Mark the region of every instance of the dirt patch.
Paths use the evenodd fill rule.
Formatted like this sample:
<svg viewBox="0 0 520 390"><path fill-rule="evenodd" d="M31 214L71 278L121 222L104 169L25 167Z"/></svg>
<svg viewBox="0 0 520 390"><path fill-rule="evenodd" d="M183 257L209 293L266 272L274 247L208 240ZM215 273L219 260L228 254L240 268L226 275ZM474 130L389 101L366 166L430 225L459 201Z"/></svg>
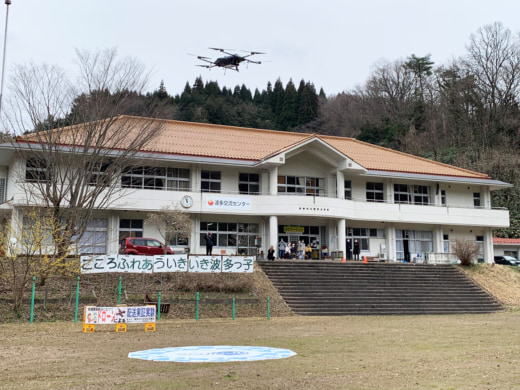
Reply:
<svg viewBox="0 0 520 390"><path fill-rule="evenodd" d="M490 294L496 298L502 305L511 310L520 310L520 270L516 267L499 265L481 264L470 267L459 267L460 270L482 287Z"/></svg>
<svg viewBox="0 0 520 390"><path fill-rule="evenodd" d="M97 326L95 333L82 333L80 324L69 322L22 324L0 324L1 345L0 386L1 390L22 389L104 389L108 387L126 389L310 389L512 389L518 386L518 366L520 362L520 349L516 347L520 333L520 312L501 312L481 315L423 316L383 316L300 317L229 319L185 320L160 320L155 332L144 332L142 325L132 324L126 333L116 333L112 325ZM179 363L153 362L128 358L128 353L148 349L187 346L208 346L213 345L260 346L293 350L297 355L286 359L227 363Z"/></svg>

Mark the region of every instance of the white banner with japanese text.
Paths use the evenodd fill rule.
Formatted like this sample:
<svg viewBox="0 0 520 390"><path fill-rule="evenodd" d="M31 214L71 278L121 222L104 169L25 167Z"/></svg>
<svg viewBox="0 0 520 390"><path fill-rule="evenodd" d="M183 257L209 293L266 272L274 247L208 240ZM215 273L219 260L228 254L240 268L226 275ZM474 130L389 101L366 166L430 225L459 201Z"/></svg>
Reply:
<svg viewBox="0 0 520 390"><path fill-rule="evenodd" d="M253 272L255 256L209 256L180 254L178 255L163 255L149 256L127 255L85 255L80 257L81 274L108 273L118 272L127 273L150 273L171 272L226 273L246 273Z"/></svg>

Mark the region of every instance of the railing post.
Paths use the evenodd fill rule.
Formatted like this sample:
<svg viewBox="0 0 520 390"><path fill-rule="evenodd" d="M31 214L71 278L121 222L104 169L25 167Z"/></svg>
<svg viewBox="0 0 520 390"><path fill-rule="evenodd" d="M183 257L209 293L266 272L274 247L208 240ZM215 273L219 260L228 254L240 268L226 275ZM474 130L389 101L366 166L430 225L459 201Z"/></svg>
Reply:
<svg viewBox="0 0 520 390"><path fill-rule="evenodd" d="M267 319L270 319L270 299L268 296L267 301Z"/></svg>
<svg viewBox="0 0 520 390"><path fill-rule="evenodd" d="M33 276L32 289L31 305L30 316L30 323L33 323L34 308L35 294L35 282L36 278L37 277Z"/></svg>
<svg viewBox="0 0 520 390"><path fill-rule="evenodd" d="M77 321L78 316L79 298L79 286L80 276L77 277L76 293L75 310L74 322L76 323Z"/></svg>
<svg viewBox="0 0 520 390"><path fill-rule="evenodd" d="M235 320L235 297L233 297L232 310L232 319Z"/></svg>

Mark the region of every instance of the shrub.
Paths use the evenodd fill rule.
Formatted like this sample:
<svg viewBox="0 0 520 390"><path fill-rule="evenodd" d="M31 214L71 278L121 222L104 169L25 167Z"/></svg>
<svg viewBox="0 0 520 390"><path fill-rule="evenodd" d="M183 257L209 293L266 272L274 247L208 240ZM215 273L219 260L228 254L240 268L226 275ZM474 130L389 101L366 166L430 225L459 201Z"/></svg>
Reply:
<svg viewBox="0 0 520 390"><path fill-rule="evenodd" d="M457 239L453 248L453 252L457 257L460 261L462 266L472 266L472 260L476 257L479 252L479 245L474 242L465 240L461 240Z"/></svg>

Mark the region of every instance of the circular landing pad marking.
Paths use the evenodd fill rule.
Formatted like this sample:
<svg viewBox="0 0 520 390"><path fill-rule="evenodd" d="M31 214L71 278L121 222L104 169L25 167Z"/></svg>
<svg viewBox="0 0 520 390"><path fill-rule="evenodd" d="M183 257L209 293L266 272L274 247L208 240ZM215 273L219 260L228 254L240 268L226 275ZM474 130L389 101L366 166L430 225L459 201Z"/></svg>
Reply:
<svg viewBox="0 0 520 390"><path fill-rule="evenodd" d="M183 362L224 362L251 361L288 358L297 354L291 350L265 347L245 346L192 346L190 347L178 347L154 349L132 352L128 354L128 358L133 358L145 360L158 361Z"/></svg>

